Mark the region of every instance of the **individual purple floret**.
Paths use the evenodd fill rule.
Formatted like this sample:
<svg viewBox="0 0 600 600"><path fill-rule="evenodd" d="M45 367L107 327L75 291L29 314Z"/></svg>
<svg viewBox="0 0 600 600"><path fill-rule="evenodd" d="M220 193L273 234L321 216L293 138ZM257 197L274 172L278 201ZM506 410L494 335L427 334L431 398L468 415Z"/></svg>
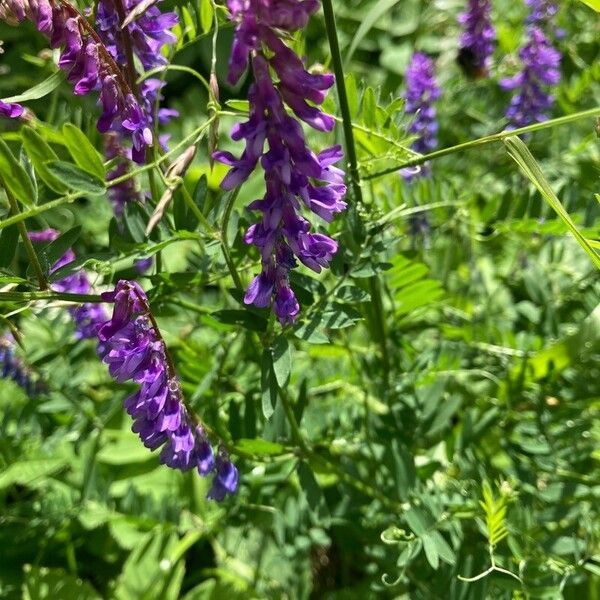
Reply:
<svg viewBox="0 0 600 600"><path fill-rule="evenodd" d="M441 90L438 86L435 77L435 69L433 60L425 54L416 52L413 56L406 72L405 112L409 115L413 115L413 119L408 129L409 133L418 136L411 146L418 153L425 154L435 149L437 145L437 138L438 126L434 104L441 96ZM410 180L416 175L415 171L407 171L402 173L405 178ZM423 175L428 173L427 165L424 165L419 173Z"/></svg>
<svg viewBox="0 0 600 600"><path fill-rule="evenodd" d="M108 365L111 376L119 383L133 381L140 388L125 400L125 409L134 421L132 428L147 448L154 450L161 448L160 459L162 463L174 469L186 471L196 468L203 477L214 472L213 486L208 497L222 501L226 495L235 493L238 485L238 471L230 461L224 449L220 449L216 458L203 427L185 405L179 381L170 362L164 342L153 318L143 289L135 282L120 280L114 291L103 295L106 301L114 303L113 316L98 331L98 355Z"/></svg>
<svg viewBox="0 0 600 600"><path fill-rule="evenodd" d="M519 55L522 62L522 70L511 78L504 79L499 83L503 90L516 90L506 114L510 122L510 128L519 128L535 122L541 122L548 118L546 111L554 104L554 98L548 91L548 87L556 86L560 79L560 63L561 55L555 48L551 46L542 30L534 26L530 26L527 31L528 39L526 45L520 50Z"/></svg>
<svg viewBox="0 0 600 600"><path fill-rule="evenodd" d="M348 205L343 201L346 191L343 171L333 165L343 158L340 146L329 147L317 155L308 148L300 120L318 131L329 132L334 128L334 119L319 109L335 80L331 74L314 74L307 71L302 61L280 38L282 32L291 33L305 26L309 18L319 7L318 0L229 0L228 5L232 18L237 24L230 62L229 81L235 85L249 65L252 69L254 80L248 94L250 109L248 121L234 126L231 136L236 141L244 140L246 147L239 159L228 152L215 152L215 159L232 167L222 183L223 189L230 190L241 185L259 165L264 171L266 193L264 197L251 203L249 209L262 212L262 220L250 227L244 241L257 247L261 253L262 272L254 278L246 293L245 302L263 308L271 307L282 324L293 323L301 310L289 282L289 273L299 261L316 272L328 267L337 250L337 243L326 235L311 232L311 223L301 215L302 206L329 222ZM274 84L272 71L277 75L278 81ZM288 114L288 107L295 116Z"/></svg>
<svg viewBox="0 0 600 600"><path fill-rule="evenodd" d="M459 23L464 27L459 42L460 49L458 59L459 63L469 76L478 77L486 76L489 70L492 56L496 45L496 32L491 20L491 12L492 4L491 0L468 0L467 8L459 17Z"/></svg>
<svg viewBox="0 0 600 600"><path fill-rule="evenodd" d="M54 49L61 49L58 65L66 74L66 78L73 86L75 95L85 95L98 90L103 111L98 121L98 130L103 133L110 131L119 132L132 140L132 157L138 162L144 162L146 147L153 144L152 130L141 116L143 112L127 81L107 49L84 16L74 7L65 1L53 4L50 0L3 0L0 9L0 18L13 26L27 19L33 22L39 31L49 39L50 47Z"/></svg>
<svg viewBox="0 0 600 600"><path fill-rule="evenodd" d="M21 117L23 115L24 109L21 105L13 103L7 103L0 100L0 116L12 119Z"/></svg>
<svg viewBox="0 0 600 600"><path fill-rule="evenodd" d="M105 322L107 318L106 313L100 304L85 303L77 307L68 309L75 322L77 339L90 339L95 337L99 326ZM52 283L51 288L56 292L86 295L92 293L92 287L86 274L83 270L79 271ZM29 232L30 239L36 243L49 243L55 240L59 235L56 230L50 228L45 230L34 232ZM70 248L50 269L50 275L74 261L76 257Z"/></svg>

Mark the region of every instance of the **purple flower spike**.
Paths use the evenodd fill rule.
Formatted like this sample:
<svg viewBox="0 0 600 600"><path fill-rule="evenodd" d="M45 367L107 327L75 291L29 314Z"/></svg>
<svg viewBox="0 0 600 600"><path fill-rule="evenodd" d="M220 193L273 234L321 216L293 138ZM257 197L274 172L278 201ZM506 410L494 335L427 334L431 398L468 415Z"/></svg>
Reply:
<svg viewBox="0 0 600 600"><path fill-rule="evenodd" d="M234 494L237 490L239 478L238 471L229 459L225 451L221 449L216 459L204 429L189 410L184 401L179 381L167 356L167 349L152 317L145 293L138 283L123 280L118 282L114 291L103 295L106 300L114 303L113 316L97 330L99 356L108 367L112 377L119 382L131 381L139 385L139 389L125 400L124 407L133 420L132 431L138 434L143 444L152 451L160 449L160 461L167 466L185 472L196 468L203 477L214 473L213 484L207 498L221 501L229 494Z"/></svg>
<svg viewBox="0 0 600 600"><path fill-rule="evenodd" d="M153 144L151 130L137 120L137 111L143 111L134 97L132 101L132 92L119 66L115 62L106 46L98 42L98 37L87 20L72 6L66 3L55 3L51 0L4 0L0 9L0 18L10 24L16 25L27 19L35 24L39 32L47 36L51 48L61 50L58 65L65 73L76 95L86 95L95 91L99 92L100 101L103 111L98 121L98 130L102 132L113 131L132 139L134 143L134 160L145 162L145 148ZM0 114L13 118L20 115L18 105L0 105Z"/></svg>
<svg viewBox="0 0 600 600"><path fill-rule="evenodd" d="M492 4L491 0L468 0L466 11L459 16L459 22L464 28L459 41L460 51L458 61L467 74L476 78L486 76L490 67L491 57L495 49L496 41L496 32L491 20L491 12Z"/></svg>
<svg viewBox="0 0 600 600"><path fill-rule="evenodd" d="M528 40L524 47L520 50L519 55L523 66L522 70L513 77L501 80L500 85L504 90L516 90L506 114L510 122L510 128L519 128L535 122L540 122L548 119L547 110L553 106L554 98L546 89L556 86L560 80L560 65L561 55L555 48L551 46L541 29L532 25L527 30Z"/></svg>
<svg viewBox="0 0 600 600"><path fill-rule="evenodd" d="M437 135L438 127L434 102L440 98L442 92L436 83L433 60L424 54L416 52L413 56L406 73L405 109L407 114L413 115L413 120L407 131L419 137L411 146L415 151L424 154L434 150L437 145ZM415 175L414 171L407 170L401 174L410 181ZM426 164L419 173L424 175L429 172Z"/></svg>
<svg viewBox="0 0 600 600"><path fill-rule="evenodd" d="M90 339L95 337L98 329L106 320L107 316L102 306L98 304L86 303L74 308L69 308L69 312L75 321L77 339ZM81 270L52 283L51 288L56 292L79 294L83 295L92 293L92 287L85 272ZM41 231L29 232L29 237L33 243L48 243L56 240L59 234L56 230L49 228ZM50 274L74 261L76 257L73 251L69 249L50 269Z"/></svg>
<svg viewBox="0 0 600 600"><path fill-rule="evenodd" d="M552 20L558 11L558 6L553 0L525 0L525 4L529 7L530 13L527 18L527 23L531 25L543 25Z"/></svg>
<svg viewBox="0 0 600 600"><path fill-rule="evenodd" d="M235 141L245 140L245 149L239 158L228 152L215 152L213 158L231 167L221 185L223 189L231 190L246 181L259 164L264 172L266 191L264 197L250 204L249 208L262 214L261 221L251 226L244 237L246 242L257 247L261 254L262 270L251 282L244 301L261 308L271 307L282 324L292 324L300 313L300 307L289 284L289 271L298 265L296 258L317 273L328 266L337 250L337 243L321 233L311 233L311 223L301 215L302 207L329 222L347 206L344 200L346 190L343 171L333 165L343 157L340 146L329 148L316 155L307 145L300 120L317 131L330 132L335 124L334 119L319 108L334 83L332 74L314 74L307 71L302 61L282 40L282 36L305 27L311 15L319 9L318 0L227 0L232 19L237 25L230 61L229 82L236 84L246 69L251 67L254 79L248 94L250 108L248 121L234 126L231 136ZM277 83L273 82L272 71L277 75Z"/></svg>

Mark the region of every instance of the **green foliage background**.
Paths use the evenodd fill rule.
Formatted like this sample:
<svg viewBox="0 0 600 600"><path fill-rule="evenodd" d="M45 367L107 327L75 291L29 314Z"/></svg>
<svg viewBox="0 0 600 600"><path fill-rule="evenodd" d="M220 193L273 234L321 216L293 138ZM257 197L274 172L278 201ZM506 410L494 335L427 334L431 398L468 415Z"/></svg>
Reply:
<svg viewBox="0 0 600 600"><path fill-rule="evenodd" d="M221 505L205 501L207 483L196 475L171 472L140 445L121 406L130 389L112 383L92 344L76 342L69 317L59 301L24 303L0 297L2 320L20 331L21 353L42 391L30 399L12 381L0 380L0 597L61 599L412 598L416 599L547 598L600 598L600 426L600 283L595 266L547 201L560 201L583 237L596 248L599 235L598 141L591 117L534 132L524 139L551 189L544 197L523 175L501 141L450 154L432 162L433 177L408 185L392 170L411 157L402 106L403 75L414 48L435 55L443 94L439 107L441 149L501 131L508 98L496 81L515 72L526 7L520 2L497 0L493 8L500 41L490 79L467 81L456 64L459 0L341 0L334 2L363 180L364 205L353 205L332 227L342 247L330 273L317 277L300 269L293 277L304 312L298 327L281 332L262 311L244 306L227 269L225 246L245 284L256 270L259 257L244 244L242 234L253 218L243 207L261 192L261 178L256 175L244 188L228 216L228 199L217 188L225 169L210 169L205 139L163 223L147 240L144 231L155 196L127 213L123 232L115 226L105 192L93 98L74 99L67 85L50 79L51 93L26 103L38 118L29 130L5 126L2 161L10 150L35 179L13 179L24 201L41 208L73 191L67 200L28 218L29 228L58 227L101 289L118 278L134 277L133 259L160 255L160 269L143 280L191 404L231 447L243 479L239 495ZM560 2L562 73L554 117L599 107L600 51L597 14L577 1ZM3 26L1 97L13 96L51 77L55 68L34 30ZM207 92L190 71L168 71L168 103L182 113L169 130L178 153L207 130ZM173 62L209 77L212 52L213 14L209 0L175 3L184 21ZM217 50L220 83L219 146L229 149L228 128L245 108L245 87L230 89L224 79L232 31L221 13ZM0 226L1 291L36 289L13 226ZM312 63L331 64L322 14L294 44ZM328 140L313 136L316 149L343 137L341 128ZM151 190L147 172L138 177L143 191ZM46 269L55 259L49 250L40 257ZM199 223L189 205L190 198L207 223ZM334 93L327 109L340 116ZM166 185L154 168L159 194Z"/></svg>

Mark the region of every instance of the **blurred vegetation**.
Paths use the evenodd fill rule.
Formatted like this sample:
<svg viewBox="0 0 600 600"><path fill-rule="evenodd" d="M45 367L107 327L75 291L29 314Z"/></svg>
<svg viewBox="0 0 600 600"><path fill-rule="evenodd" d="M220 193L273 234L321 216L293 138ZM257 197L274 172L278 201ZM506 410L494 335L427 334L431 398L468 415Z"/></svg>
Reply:
<svg viewBox="0 0 600 600"><path fill-rule="evenodd" d="M79 198L26 220L29 228L55 227L64 233L80 226L73 249L100 289L119 278L135 277L134 259L160 255L160 268L141 280L164 332L190 403L234 450L243 481L238 495L221 506L204 500L208 484L196 475L168 471L139 443L121 406L130 389L112 383L91 342L77 342L67 312L57 303L1 302L1 321L19 331L19 356L38 385L32 398L10 379L0 380L0 598L73 599L395 598L477 600L484 598L600 598L600 304L600 283L595 266L536 188L524 177L501 142L451 154L431 162L433 176L408 184L396 173L364 180L365 205L353 207L331 227L341 247L331 273L317 277L299 269L292 278L304 311L300 324L283 332L273 328L263 311L244 306L230 279L219 241L200 228L178 190L168 217L148 240L143 233L155 197L128 211L119 229L104 193L82 192ZM526 9L521 2L499 0L493 4L499 42L489 79L467 80L456 63L459 13L465 3L455 0L420 1L340 0L335 3L362 175L393 168L411 157L402 106L403 74L414 49L434 55L444 98L438 103L441 149L503 130L508 95L498 89L499 78L514 73ZM592 118L532 133L524 139L557 197L587 240L600 239L599 146ZM560 3L562 76L553 117L600 106L600 50L597 13L575 0ZM101 151L94 98L74 98L64 82L46 97L26 103L38 120L32 125L63 161L78 161L67 145L62 124L73 123ZM56 66L33 28L3 26L1 97L22 93L52 75ZM172 62L209 77L212 51L210 2L174 3L185 23ZM182 116L169 125L172 148L208 120L207 97L201 83L187 72L169 71L166 99ZM226 200L218 187L224 167L210 167L204 142L183 183L215 231L222 226ZM262 182L257 174L243 189L226 228L234 262L247 283L260 260L243 242L243 233L254 217L243 207L260 193ZM217 44L221 108L219 147L235 147L227 135L242 108L248 82L233 90L224 82L232 30L223 18ZM0 232L0 283L3 291L35 285L13 225ZM295 43L311 64L331 62L321 14ZM22 140L18 124L6 123L2 136L18 157ZM38 179L39 206L61 196ZM285 409L290 407L304 437L298 440ZM315 148L343 137L341 127L327 141L315 135ZM140 187L150 190L147 174L141 174ZM327 109L338 115L334 94Z"/></svg>

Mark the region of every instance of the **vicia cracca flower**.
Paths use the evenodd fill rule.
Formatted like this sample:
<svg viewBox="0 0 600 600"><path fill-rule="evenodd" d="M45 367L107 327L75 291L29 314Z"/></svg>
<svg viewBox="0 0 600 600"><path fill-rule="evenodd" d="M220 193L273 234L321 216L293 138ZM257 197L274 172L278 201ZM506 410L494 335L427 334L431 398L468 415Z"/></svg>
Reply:
<svg viewBox="0 0 600 600"><path fill-rule="evenodd" d="M334 165L342 159L341 148L336 145L317 154L308 148L300 121L319 131L328 132L334 128L334 119L319 109L334 81L331 74L314 74L306 70L302 61L282 40L282 36L303 28L319 6L318 0L229 0L228 5L232 18L237 25L230 61L229 82L235 85L247 68L251 68L254 78L248 94L250 109L248 121L233 127L232 138L237 141L244 140L246 147L240 159L227 152L215 152L215 159L232 167L222 183L224 189L230 190L242 184L260 164L264 172L266 191L264 197L252 203L249 208L262 214L262 221L250 226L244 241L257 247L261 253L262 272L253 279L246 293L245 302L263 308L271 307L282 324L294 322L301 310L289 282L289 273L299 261L317 273L328 266L337 249L337 243L325 234L311 232L311 223L301 215L303 207L329 222L346 207L344 173Z"/></svg>
<svg viewBox="0 0 600 600"><path fill-rule="evenodd" d="M27 20L33 21L39 32L47 36L51 48L62 48L58 65L66 74L68 80L73 86L75 95L85 95L95 91L99 92L102 114L98 121L98 130L103 133L113 131L122 134L132 141L132 158L138 162L144 162L146 148L153 144L153 133L143 115L143 110L125 76L90 23L75 7L64 1L54 3L50 0L1 0L0 5L0 18L13 26Z"/></svg>
<svg viewBox="0 0 600 600"><path fill-rule="evenodd" d="M437 134L438 130L437 113L434 104L441 96L441 91L435 79L434 61L423 53L416 52L413 56L406 73L405 111L408 115L412 115L413 119L408 129L409 133L418 136L411 147L417 152L424 154L434 150L437 145ZM407 169L401 174L409 180L416 175L416 171ZM427 174L428 170L426 165L420 169L420 174Z"/></svg>
<svg viewBox="0 0 600 600"><path fill-rule="evenodd" d="M496 43L496 32L491 20L491 12L492 4L491 0L468 0L467 8L459 17L459 23L464 27L459 42L460 47L458 61L468 75L476 78L487 75Z"/></svg>
<svg viewBox="0 0 600 600"><path fill-rule="evenodd" d="M554 104L554 97L548 92L548 88L557 85L560 79L560 63L561 55L548 41L547 37L539 27L529 26L527 32L527 42L519 52L519 56L522 62L522 70L513 77L501 80L500 84L503 89L515 91L506 115L510 122L510 128L522 127L535 122L540 122L548 119L547 110Z"/></svg>
<svg viewBox="0 0 600 600"><path fill-rule="evenodd" d="M139 386L138 390L125 400L125 409L134 421L132 428L149 450L161 448L160 459L162 463L174 469L185 471L195 469L203 476L214 474L213 485L207 497L220 501L237 490L239 476L236 468L229 459L224 448L220 447L215 456L204 427L184 403L180 384L167 353L166 347L151 313L145 293L137 282L119 281L114 291L103 295L106 301L114 303L112 318L98 330L98 354L108 366L111 375L119 384L130 380Z"/></svg>

